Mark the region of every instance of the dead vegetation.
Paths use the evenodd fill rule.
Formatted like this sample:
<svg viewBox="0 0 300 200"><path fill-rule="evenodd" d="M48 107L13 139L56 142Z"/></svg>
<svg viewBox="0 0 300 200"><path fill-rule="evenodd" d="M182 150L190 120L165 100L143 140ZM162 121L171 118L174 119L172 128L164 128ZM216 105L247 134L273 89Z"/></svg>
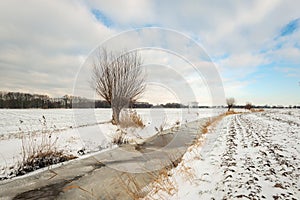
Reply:
<svg viewBox="0 0 300 200"><path fill-rule="evenodd" d="M166 121L165 117L162 123L161 123L159 127L155 127L155 131L156 130L158 134L161 134L165 129L166 125Z"/></svg>
<svg viewBox="0 0 300 200"><path fill-rule="evenodd" d="M113 136L112 141L113 144L121 145L124 144L128 144L129 142L129 138L127 137L127 133L121 130L118 130L116 134Z"/></svg>
<svg viewBox="0 0 300 200"><path fill-rule="evenodd" d="M227 111L225 114L221 114L221 116L226 115L224 116L236 114L241 114L244 112L239 112L232 110L231 111Z"/></svg>
<svg viewBox="0 0 300 200"><path fill-rule="evenodd" d="M156 199L149 196L145 196L149 193L155 194L159 195L159 192L163 192L173 196L177 191L177 183L175 179L171 175L171 169L176 168L181 161L182 155L177 158L176 155L168 155L168 159L159 165L163 167L159 170L155 171L148 171L146 174L147 179L153 180L153 182L145 187L141 185L140 181L136 175L125 172L121 174L121 175L117 177L119 183L129 197L136 200L146 197L146 199ZM158 198L162 199L163 197ZM147 171L147 169L144 170Z"/></svg>
<svg viewBox="0 0 300 200"><path fill-rule="evenodd" d="M121 112L119 122L119 127L115 134L112 137L112 143L115 144L119 145L131 143L135 143L137 138L141 138L136 132L134 129L139 128L144 128L145 126L141 117L137 113L134 109L128 109Z"/></svg>
<svg viewBox="0 0 300 200"><path fill-rule="evenodd" d="M195 174L195 172L192 168L188 166L187 166L183 161L180 165L178 172L183 178L185 182L190 182L191 184L196 177Z"/></svg>
<svg viewBox="0 0 300 200"><path fill-rule="evenodd" d="M214 125L218 122L224 117L228 115L235 114L239 114L237 113L236 112L232 110L233 111L228 111L225 113L215 117L210 117L207 122L206 122L202 128L202 133L204 134L208 133L209 127L213 126Z"/></svg>
<svg viewBox="0 0 300 200"><path fill-rule="evenodd" d="M151 195L147 196L146 200L163 199L165 198L158 193L165 193L172 196L173 195L178 191L178 187L177 183L175 179L165 167L163 170L161 170L159 174L157 179L153 182L153 187L150 193L152 194L152 197L155 193L158 197L158 198L151 197Z"/></svg>
<svg viewBox="0 0 300 200"><path fill-rule="evenodd" d="M22 149L21 151L22 159L17 165L14 172L11 173L17 175L23 175L29 172L55 164L66 161L76 158L76 157L72 155L68 155L62 150L58 150L57 143L58 137L53 135L54 127L48 128L47 122L44 115L40 121L43 127L40 133L34 132L26 131L28 132L23 132L21 140L22 144ZM20 131L23 130L19 127Z"/></svg>
<svg viewBox="0 0 300 200"><path fill-rule="evenodd" d="M121 113L119 125L122 128L127 128L131 127L138 128L144 128L145 126L140 115L138 115L136 111L132 109L127 109L129 110L125 110Z"/></svg>
<svg viewBox="0 0 300 200"><path fill-rule="evenodd" d="M132 176L130 173L123 172L118 178L119 182L121 186L125 191L131 198L132 199L137 200L143 197L144 196L142 190L142 188L138 182L138 181L133 174Z"/></svg>
<svg viewBox="0 0 300 200"><path fill-rule="evenodd" d="M223 117L236 114L241 114L244 112L237 112L233 110L229 110L231 111L228 111L215 117L212 117L208 119L208 120L202 128L202 133L204 134L208 133L208 131L209 127L213 126L223 119Z"/></svg>
<svg viewBox="0 0 300 200"><path fill-rule="evenodd" d="M264 109L260 108L262 109L256 109L252 108L251 111L252 112L264 112Z"/></svg>
<svg viewBox="0 0 300 200"><path fill-rule="evenodd" d="M76 157L71 155L66 155L62 152L64 151L48 151L46 152L40 152L30 156L25 159L20 163L18 168L16 170L16 174L17 176L26 174L26 173L30 172L55 164L67 161L73 159L77 158Z"/></svg>

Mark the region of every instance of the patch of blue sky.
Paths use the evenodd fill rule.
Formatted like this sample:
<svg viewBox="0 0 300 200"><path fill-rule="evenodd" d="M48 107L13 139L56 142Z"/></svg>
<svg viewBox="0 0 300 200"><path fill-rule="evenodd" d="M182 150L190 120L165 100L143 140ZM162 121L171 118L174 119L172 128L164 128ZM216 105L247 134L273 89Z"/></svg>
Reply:
<svg viewBox="0 0 300 200"><path fill-rule="evenodd" d="M252 79L251 83L246 86L245 90L249 93L249 98L253 94L260 97L270 101L264 103L271 104L277 102L282 102L277 98L282 98L283 102L285 97L290 98L295 100L294 104L298 103L299 98L298 94L300 89L297 77L289 77L287 73L281 71L276 69L273 64L268 64L270 65L260 66L259 70L251 75L251 78L249 76L249 82Z"/></svg>
<svg viewBox="0 0 300 200"><path fill-rule="evenodd" d="M225 59L229 58L230 54L229 53L225 53L220 55L215 56L211 56L212 63L213 62L218 62Z"/></svg>
<svg viewBox="0 0 300 200"><path fill-rule="evenodd" d="M92 9L91 11L94 16L98 21L103 23L106 27L111 27L113 24L112 20L101 12L100 10L96 9Z"/></svg>
<svg viewBox="0 0 300 200"><path fill-rule="evenodd" d="M162 27L158 24L156 24L148 23L142 26L145 28L149 28Z"/></svg>
<svg viewBox="0 0 300 200"><path fill-rule="evenodd" d="M298 42L297 41L294 45L294 47L300 49L300 43Z"/></svg>
<svg viewBox="0 0 300 200"><path fill-rule="evenodd" d="M258 51L259 54L264 54L270 51L274 51L282 48L286 42L277 40L275 38L275 42L274 45L270 46L266 48L263 48Z"/></svg>
<svg viewBox="0 0 300 200"><path fill-rule="evenodd" d="M299 28L300 22L300 18L298 18L296 19L291 21L281 29L280 36L286 36L291 34L295 32L294 31L298 28Z"/></svg>

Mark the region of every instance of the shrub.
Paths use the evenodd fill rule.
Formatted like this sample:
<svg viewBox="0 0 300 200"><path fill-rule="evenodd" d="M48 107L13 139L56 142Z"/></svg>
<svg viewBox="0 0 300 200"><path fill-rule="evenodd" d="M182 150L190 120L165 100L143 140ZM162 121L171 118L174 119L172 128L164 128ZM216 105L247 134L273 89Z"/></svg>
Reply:
<svg viewBox="0 0 300 200"><path fill-rule="evenodd" d="M141 118L137 113L136 111L132 109L127 109L129 110L126 110L121 113L120 120L119 124L121 128L135 127L138 128L144 128L145 126Z"/></svg>
<svg viewBox="0 0 300 200"><path fill-rule="evenodd" d="M118 130L120 131L116 131L118 132L113 136L112 141L113 144L121 145L122 144L128 144L129 142L128 136L127 138L126 136L126 132L125 132L121 130Z"/></svg>

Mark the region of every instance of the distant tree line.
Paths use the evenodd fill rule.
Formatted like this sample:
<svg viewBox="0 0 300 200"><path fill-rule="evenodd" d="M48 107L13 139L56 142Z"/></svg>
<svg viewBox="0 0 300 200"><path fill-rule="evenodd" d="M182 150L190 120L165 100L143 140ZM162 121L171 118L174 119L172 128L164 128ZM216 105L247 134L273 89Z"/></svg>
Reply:
<svg viewBox="0 0 300 200"><path fill-rule="evenodd" d="M55 107L59 107L63 106L60 104L63 102L51 102L49 97L46 95L33 94L16 92L0 92L0 108L42 108Z"/></svg>
<svg viewBox="0 0 300 200"><path fill-rule="evenodd" d="M161 104L153 107L169 108L187 108L188 106L182 104L176 103L168 103L164 104Z"/></svg>
<svg viewBox="0 0 300 200"><path fill-rule="evenodd" d="M35 94L16 92L6 92L0 91L0 108L22 109L22 108L26 109L27 108L41 108L45 109L52 108L61 108L84 107L95 107L95 105L99 107L109 107L106 102L102 101L98 101L94 102L94 101L86 99L86 98L70 96L68 95L64 95L63 97L57 98L51 98L47 95Z"/></svg>
<svg viewBox="0 0 300 200"><path fill-rule="evenodd" d="M294 105L285 106L281 105L273 105L275 106L266 105L260 106L262 105L251 105L251 108L260 109L260 108L269 109L288 109L286 108L293 109L300 109L300 106ZM244 108L242 109L246 108L246 110L249 105L246 104L246 106L244 105L233 105L232 108Z"/></svg>
<svg viewBox="0 0 300 200"><path fill-rule="evenodd" d="M35 94L16 92L6 92L0 91L0 108L20 109L25 108L41 108L45 109L58 108L111 108L111 105L107 102L103 100L93 100L85 98L68 95L64 95L63 97L55 98L51 98L47 95ZM176 103L170 103L154 105L147 102L133 102L129 104L129 108L188 108L189 106L184 104ZM251 105L251 108L269 108L280 109L289 108L300 109L300 105L280 106L282 105L272 106L267 105L261 106ZM191 106L194 108L220 108L225 106L217 106L213 107L207 106ZM245 108L245 105L233 105L232 108Z"/></svg>
<svg viewBox="0 0 300 200"><path fill-rule="evenodd" d="M37 108L47 109L56 108L111 108L110 104L103 100L93 100L81 97L72 96L68 95L64 95L63 97L55 98L51 98L47 95L35 94L16 92L6 92L0 91L0 108L18 109ZM128 105L133 108L149 108L153 106L153 105L146 102L136 102Z"/></svg>

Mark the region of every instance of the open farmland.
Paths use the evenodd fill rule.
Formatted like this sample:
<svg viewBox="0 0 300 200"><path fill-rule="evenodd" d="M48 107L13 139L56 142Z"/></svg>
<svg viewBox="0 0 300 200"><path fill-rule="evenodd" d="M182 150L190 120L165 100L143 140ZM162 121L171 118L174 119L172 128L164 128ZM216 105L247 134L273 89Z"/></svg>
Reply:
<svg viewBox="0 0 300 200"><path fill-rule="evenodd" d="M53 109L45 110L39 109L15 110L3 109L0 113L0 177L14 176L9 168L15 166L21 159L22 141L22 137L31 134L37 134L37 140L41 141L42 135L51 136L56 143L55 148L64 152L75 156L80 156L77 151L84 150L85 154L101 151L113 147L111 141L118 128L110 123L111 115L111 109ZM222 109L156 109L137 109L137 112L145 124L145 128L131 128L127 131L129 137L137 137L145 139L156 134L158 129L166 130L174 126L176 122L182 124L202 118L213 116L225 111ZM44 115L45 121L43 120Z"/></svg>
<svg viewBox="0 0 300 200"><path fill-rule="evenodd" d="M172 170L169 179L173 181L174 188L178 191L171 195L162 190L153 190L146 199L156 198L171 199L262 199L300 199L300 110L268 110L264 112L239 114L227 116L220 122L211 127L208 133L198 140L203 145L194 145L190 149L184 156L183 162L176 168Z"/></svg>

